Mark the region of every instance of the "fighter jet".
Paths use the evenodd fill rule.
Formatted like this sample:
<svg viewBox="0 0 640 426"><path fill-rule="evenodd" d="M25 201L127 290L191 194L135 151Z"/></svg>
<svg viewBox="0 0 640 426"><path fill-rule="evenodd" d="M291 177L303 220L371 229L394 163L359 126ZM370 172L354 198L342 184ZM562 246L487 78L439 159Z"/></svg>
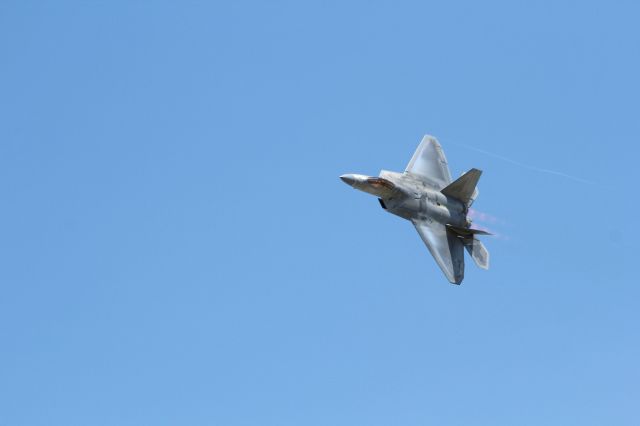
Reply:
<svg viewBox="0 0 640 426"><path fill-rule="evenodd" d="M474 168L468 171L456 180L452 181L446 158L439 142L433 136L425 135L403 173L382 170L377 178L359 174L347 174L340 176L341 180L356 189L377 196L381 207L388 212L412 222L434 259L449 281L453 284L460 284L464 277L464 249L466 249L479 268L489 269L489 253L477 236L490 233L471 227L471 221L467 216L470 207L478 195L476 186L482 172Z"/></svg>

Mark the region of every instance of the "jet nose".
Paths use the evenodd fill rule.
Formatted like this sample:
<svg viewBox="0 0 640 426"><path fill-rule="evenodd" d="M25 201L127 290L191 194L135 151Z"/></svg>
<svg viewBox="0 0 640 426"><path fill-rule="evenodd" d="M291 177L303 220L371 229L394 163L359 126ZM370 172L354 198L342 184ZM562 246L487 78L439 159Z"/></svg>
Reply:
<svg viewBox="0 0 640 426"><path fill-rule="evenodd" d="M356 179L354 175L350 174L345 174L340 176L340 179L347 184L351 186L353 186L357 179Z"/></svg>

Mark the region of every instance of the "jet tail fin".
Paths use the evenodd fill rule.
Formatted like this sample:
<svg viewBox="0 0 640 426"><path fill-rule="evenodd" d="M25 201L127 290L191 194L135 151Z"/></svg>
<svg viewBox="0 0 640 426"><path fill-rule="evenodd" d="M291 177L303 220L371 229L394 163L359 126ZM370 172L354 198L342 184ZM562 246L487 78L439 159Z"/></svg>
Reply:
<svg viewBox="0 0 640 426"><path fill-rule="evenodd" d="M477 266L483 269L489 269L489 253L480 240L473 238L465 238L463 241L464 246L473 259Z"/></svg>
<svg viewBox="0 0 640 426"><path fill-rule="evenodd" d="M482 171L474 168L465 173L459 178L441 190L440 192L445 195L462 201L468 207L473 200L477 184L482 173Z"/></svg>

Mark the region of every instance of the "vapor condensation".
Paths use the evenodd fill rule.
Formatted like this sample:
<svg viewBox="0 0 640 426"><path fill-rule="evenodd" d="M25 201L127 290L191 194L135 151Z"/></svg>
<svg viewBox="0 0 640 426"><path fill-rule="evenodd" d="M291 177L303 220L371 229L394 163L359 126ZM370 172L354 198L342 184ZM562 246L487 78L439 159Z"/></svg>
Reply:
<svg viewBox="0 0 640 426"><path fill-rule="evenodd" d="M455 145L458 145L476 152L482 153L487 155L526 169L538 172L562 177L585 184L597 186L603 186L592 181L578 177L562 172L553 170L530 165L523 163L501 155L468 145L454 142Z"/></svg>

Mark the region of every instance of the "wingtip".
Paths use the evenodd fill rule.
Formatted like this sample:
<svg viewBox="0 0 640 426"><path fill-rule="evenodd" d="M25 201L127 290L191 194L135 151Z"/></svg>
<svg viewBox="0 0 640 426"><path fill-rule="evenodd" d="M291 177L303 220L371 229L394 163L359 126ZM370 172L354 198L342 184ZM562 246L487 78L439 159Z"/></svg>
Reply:
<svg viewBox="0 0 640 426"><path fill-rule="evenodd" d="M430 142L438 146L440 146L439 142L435 136L429 134L425 134L423 137L421 142L424 143Z"/></svg>
<svg viewBox="0 0 640 426"><path fill-rule="evenodd" d="M447 276L448 279L451 284L456 285L460 285L464 279L464 274L460 276Z"/></svg>

